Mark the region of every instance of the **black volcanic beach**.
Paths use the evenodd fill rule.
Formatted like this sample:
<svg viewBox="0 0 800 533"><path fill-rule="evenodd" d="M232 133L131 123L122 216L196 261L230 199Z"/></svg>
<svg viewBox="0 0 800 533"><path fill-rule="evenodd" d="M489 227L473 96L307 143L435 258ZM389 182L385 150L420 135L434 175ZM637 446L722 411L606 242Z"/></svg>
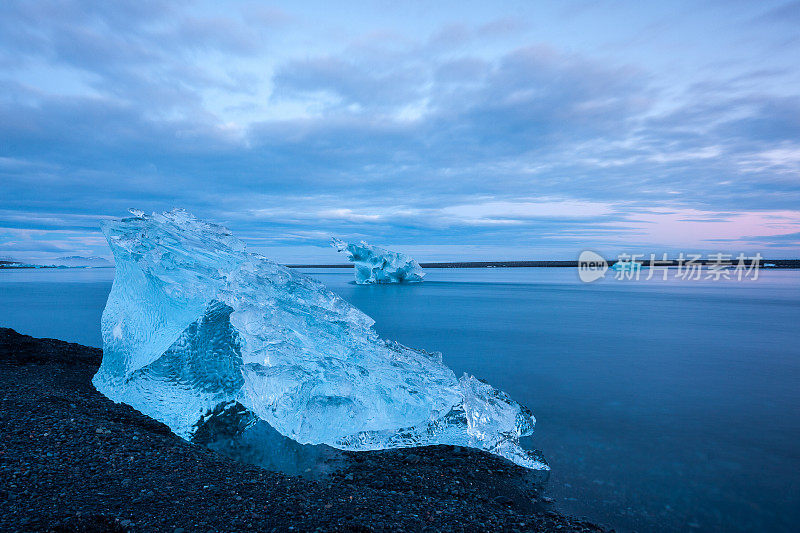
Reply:
<svg viewBox="0 0 800 533"><path fill-rule="evenodd" d="M547 498L540 495L531 473L502 459L478 451L445 446L345 454L350 459L327 477L312 480L276 473L228 459L208 449L180 439L165 426L122 404L115 404L97 392L89 382L101 360L102 350L50 339L37 339L0 327L0 531L235 531L246 530L287 531L339 530L344 531L468 531L472 530L567 531L602 531L600 527L553 512Z"/></svg>

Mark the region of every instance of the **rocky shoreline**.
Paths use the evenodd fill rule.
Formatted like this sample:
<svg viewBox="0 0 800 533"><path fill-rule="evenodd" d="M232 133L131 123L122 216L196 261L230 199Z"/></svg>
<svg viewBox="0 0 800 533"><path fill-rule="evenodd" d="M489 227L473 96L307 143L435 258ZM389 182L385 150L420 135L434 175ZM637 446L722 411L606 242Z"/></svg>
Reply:
<svg viewBox="0 0 800 533"><path fill-rule="evenodd" d="M167 427L121 404L115 404L97 392L90 381L101 360L102 350L50 339L37 339L0 327L0 530L5 531L272 531L491 531L603 531L599 526L564 516L551 509L533 474L502 459L474 450L442 446L346 454L348 460L322 478L308 479L270 471L236 461L173 435Z"/></svg>

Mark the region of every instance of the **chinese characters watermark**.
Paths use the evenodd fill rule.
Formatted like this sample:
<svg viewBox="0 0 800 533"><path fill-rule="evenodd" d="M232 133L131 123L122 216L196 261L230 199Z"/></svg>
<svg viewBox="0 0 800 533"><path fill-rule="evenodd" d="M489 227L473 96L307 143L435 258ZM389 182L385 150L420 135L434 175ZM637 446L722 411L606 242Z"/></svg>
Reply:
<svg viewBox="0 0 800 533"><path fill-rule="evenodd" d="M610 271L616 280L650 280L655 278L665 280L670 278L688 281L707 280L715 281L726 280L758 280L759 270L763 265L763 258L759 252L750 257L742 253L737 255L720 253L709 254L704 257L700 254L686 254L682 252L672 259L666 254L620 254L615 261L610 262L597 253L589 250L581 252L578 263L578 271L581 281L592 282L602 278Z"/></svg>

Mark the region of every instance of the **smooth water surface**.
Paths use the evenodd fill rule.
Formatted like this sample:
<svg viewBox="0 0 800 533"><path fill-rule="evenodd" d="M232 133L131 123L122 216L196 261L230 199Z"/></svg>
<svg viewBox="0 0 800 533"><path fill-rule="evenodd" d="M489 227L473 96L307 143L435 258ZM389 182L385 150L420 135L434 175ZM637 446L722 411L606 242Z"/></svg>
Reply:
<svg viewBox="0 0 800 533"><path fill-rule="evenodd" d="M0 270L0 326L12 328L22 333L37 337L49 337L96 347L102 347L100 320L114 277L114 268L98 268L94 269L14 269Z"/></svg>
<svg viewBox="0 0 800 533"><path fill-rule="evenodd" d="M400 286L359 286L352 283L352 269L306 271L374 318L380 335L410 346L441 351L447 364L458 373L468 372L487 380L533 410L539 422L531 444L542 450L553 468L548 489L560 509L626 531L666 530L793 531L800 518L800 346L800 271L762 271L757 281L608 281L581 284L574 269L519 268L429 270L425 283ZM36 336L52 337L100 346L99 318L114 274L112 269L57 271L0 271L0 324Z"/></svg>

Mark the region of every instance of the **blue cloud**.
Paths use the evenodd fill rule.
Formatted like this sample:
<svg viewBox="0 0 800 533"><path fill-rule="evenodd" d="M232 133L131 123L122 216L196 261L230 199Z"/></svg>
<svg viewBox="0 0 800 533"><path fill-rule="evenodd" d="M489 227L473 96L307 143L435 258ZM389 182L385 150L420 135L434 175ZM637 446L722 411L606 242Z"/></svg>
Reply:
<svg viewBox="0 0 800 533"><path fill-rule="evenodd" d="M775 235L800 227L800 97L795 90L791 30L749 28L748 55L739 54L734 36L710 63L671 54L674 40L704 39L655 10L631 7L630 27L608 32L598 25L582 39L548 32L547 27L568 26L589 15L583 10L507 18L499 8L461 19L438 9L429 24L388 28L381 19L327 20L306 11L281 12L248 6L222 9L194 2L37 2L5 2L0 12L0 142L0 223L7 250L29 253L53 251L54 244L103 247L95 228L102 217L119 215L132 205L154 211L179 205L225 223L254 243L280 253L280 247L324 245L328 233L423 246L503 246L571 256L577 245L620 247L632 242L659 251L670 239L651 230L659 219L714 231L736 216L754 212L753 225L781 216ZM715 12L728 27L790 7L767 5ZM758 247L757 228L732 241L720 233L716 241ZM694 73L691 82L671 85L669 66ZM636 47L618 48L618 41L634 42L654 27L660 30ZM756 62L753 50L767 58Z"/></svg>

